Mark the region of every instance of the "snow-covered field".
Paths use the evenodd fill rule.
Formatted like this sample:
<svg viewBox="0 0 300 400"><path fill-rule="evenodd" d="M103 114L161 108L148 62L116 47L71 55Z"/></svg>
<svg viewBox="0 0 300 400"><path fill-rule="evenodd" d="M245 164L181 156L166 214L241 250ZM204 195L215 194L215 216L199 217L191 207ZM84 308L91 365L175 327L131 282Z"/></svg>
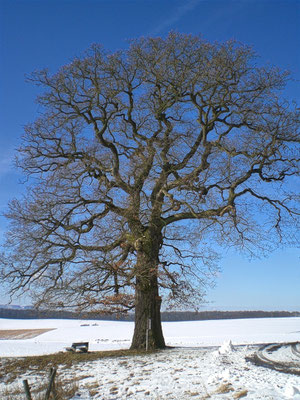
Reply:
<svg viewBox="0 0 300 400"><path fill-rule="evenodd" d="M300 341L300 318L271 318L267 319L254 319L178 322L164 322L163 327L166 344L175 348L148 355L97 360L66 371L58 371L65 377L82 377L79 394L74 399L82 400L91 399L103 400L142 399L156 400L169 399L232 399L239 398L272 400L294 399L300 400L300 376L286 374L252 364L244 359L257 351L257 344ZM13 357L53 353L62 351L73 342L82 341L90 341L90 351L112 349L129 348L133 330L133 322L61 320L24 320L0 319L0 330L37 329L55 329L34 338L23 340L0 340L0 357ZM94 396L89 396L89 388L93 388ZM6 382L0 382L0 390L4 388ZM226 387L229 393L217 393L224 391ZM35 378L31 376L28 380Z"/></svg>

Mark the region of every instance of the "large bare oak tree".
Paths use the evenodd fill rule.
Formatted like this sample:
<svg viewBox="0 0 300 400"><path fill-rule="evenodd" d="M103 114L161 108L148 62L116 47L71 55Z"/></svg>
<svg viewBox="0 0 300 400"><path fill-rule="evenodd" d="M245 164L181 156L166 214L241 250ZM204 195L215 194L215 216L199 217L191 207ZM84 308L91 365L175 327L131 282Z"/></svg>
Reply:
<svg viewBox="0 0 300 400"><path fill-rule="evenodd" d="M77 58L53 75L44 70L32 74L30 79L43 88L38 101L43 111L34 123L26 127L17 163L29 177L30 188L22 200L11 200L7 216L12 222L2 260L2 274L9 283L12 292L28 289L34 292L39 302L49 305L113 311L125 311L135 308L135 327L132 348L144 348L147 336L149 348L165 348L159 313L162 300L177 305L184 305L200 300L209 271L213 273L215 250L221 245L234 245L252 252L264 251L281 239L295 244L298 219L297 196L293 193L300 166L295 144L299 143L299 110L282 99L281 92L289 79L288 74L272 67L257 67L253 51L248 47L234 42L210 43L194 36L172 33L166 38L145 38L132 42L128 50L108 54L99 46L92 46L82 58Z"/></svg>

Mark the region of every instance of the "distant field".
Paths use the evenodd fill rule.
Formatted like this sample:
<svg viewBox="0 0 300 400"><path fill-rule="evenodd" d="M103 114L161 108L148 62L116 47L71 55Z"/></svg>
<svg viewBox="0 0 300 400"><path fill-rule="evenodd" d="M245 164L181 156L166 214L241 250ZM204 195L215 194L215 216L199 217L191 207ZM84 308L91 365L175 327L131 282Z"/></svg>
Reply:
<svg viewBox="0 0 300 400"><path fill-rule="evenodd" d="M0 330L0 340L15 340L30 339L38 336L49 331L53 330L55 329L23 329L21 330Z"/></svg>

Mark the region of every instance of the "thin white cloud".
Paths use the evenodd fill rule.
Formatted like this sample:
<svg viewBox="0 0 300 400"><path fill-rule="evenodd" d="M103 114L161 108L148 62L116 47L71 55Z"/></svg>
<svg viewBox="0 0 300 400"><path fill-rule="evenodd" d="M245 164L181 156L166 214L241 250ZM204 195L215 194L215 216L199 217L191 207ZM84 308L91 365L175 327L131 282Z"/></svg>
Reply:
<svg viewBox="0 0 300 400"><path fill-rule="evenodd" d="M172 12L170 16L149 32L150 35L154 35L158 34L168 28L169 28L177 22L187 13L195 8L202 0L190 0L186 2L185 3L185 4L179 6Z"/></svg>

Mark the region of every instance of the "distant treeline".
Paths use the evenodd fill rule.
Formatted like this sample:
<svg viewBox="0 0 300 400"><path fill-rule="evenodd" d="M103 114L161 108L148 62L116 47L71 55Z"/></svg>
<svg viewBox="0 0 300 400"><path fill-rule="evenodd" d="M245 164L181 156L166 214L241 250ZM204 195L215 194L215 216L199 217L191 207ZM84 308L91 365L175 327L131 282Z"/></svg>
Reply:
<svg viewBox="0 0 300 400"><path fill-rule="evenodd" d="M300 312L274 311L270 312L264 311L203 311L201 312L170 312L162 313L162 321L182 321L205 320L232 319L260 318L269 318L292 317L300 317Z"/></svg>
<svg viewBox="0 0 300 400"><path fill-rule="evenodd" d="M264 311L203 311L199 312L162 312L162 321L186 321L207 320L230 319L261 318L299 317L300 317L300 312L274 311L270 312ZM134 319L134 314L120 315L111 315L92 312L78 313L66 311L50 311L31 309L18 309L0 308L0 318L21 319L84 319L133 321Z"/></svg>

